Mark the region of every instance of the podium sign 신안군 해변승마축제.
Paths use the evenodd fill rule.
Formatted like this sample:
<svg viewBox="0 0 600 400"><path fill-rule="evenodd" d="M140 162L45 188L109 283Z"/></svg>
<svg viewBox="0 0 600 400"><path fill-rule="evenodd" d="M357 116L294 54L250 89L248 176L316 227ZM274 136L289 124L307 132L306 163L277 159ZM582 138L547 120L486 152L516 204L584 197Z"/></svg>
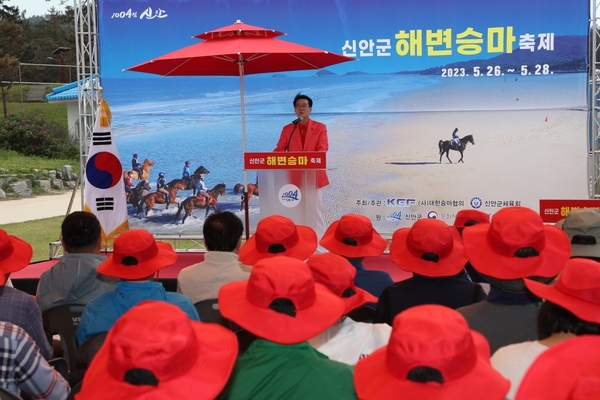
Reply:
<svg viewBox="0 0 600 400"><path fill-rule="evenodd" d="M273 215L281 215L291 219L298 225L307 225L317 231L317 203L318 199L317 184L317 170L326 169L326 152L316 151L312 152L244 152L244 170L257 170L260 193L259 201L260 209L260 219Z"/></svg>

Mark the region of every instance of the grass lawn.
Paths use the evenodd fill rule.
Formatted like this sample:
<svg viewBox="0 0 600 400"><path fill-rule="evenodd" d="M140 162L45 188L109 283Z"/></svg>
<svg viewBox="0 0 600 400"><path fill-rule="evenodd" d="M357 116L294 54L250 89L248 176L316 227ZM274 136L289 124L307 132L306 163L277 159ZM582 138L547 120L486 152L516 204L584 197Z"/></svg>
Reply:
<svg viewBox="0 0 600 400"><path fill-rule="evenodd" d="M21 102L21 87L17 84L13 84L10 90L7 99L7 113L10 114L15 115L24 113L42 117L51 122L67 128L68 124L67 105L63 103L59 104L45 102ZM23 84L22 91L23 99L26 99L29 86ZM47 87L46 92L51 93L51 88ZM0 104L0 110L2 107Z"/></svg>
<svg viewBox="0 0 600 400"><path fill-rule="evenodd" d="M61 171L62 165L71 165L73 173L79 173L79 160L49 159L33 156L25 156L13 151L0 149L0 169L10 171L7 173L24 174L33 173L35 169L40 170L52 170Z"/></svg>
<svg viewBox="0 0 600 400"><path fill-rule="evenodd" d="M5 230L8 234L16 236L32 245L33 249L33 255L32 262L49 260L49 243L59 240L61 224L64 218L62 215L57 217L49 218L25 222L0 225L0 229Z"/></svg>

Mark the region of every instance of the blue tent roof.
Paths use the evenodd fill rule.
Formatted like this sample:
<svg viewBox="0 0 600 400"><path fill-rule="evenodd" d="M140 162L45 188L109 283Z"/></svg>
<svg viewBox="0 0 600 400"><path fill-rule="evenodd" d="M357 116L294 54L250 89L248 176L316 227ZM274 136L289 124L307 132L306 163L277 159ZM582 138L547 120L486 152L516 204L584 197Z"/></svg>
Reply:
<svg viewBox="0 0 600 400"><path fill-rule="evenodd" d="M52 89L52 93L46 95L46 101L69 100L75 100L78 98L77 93L77 82L75 82L56 88Z"/></svg>
<svg viewBox="0 0 600 400"><path fill-rule="evenodd" d="M46 95L46 101L50 102L51 101L77 100L78 96L78 89L77 91L78 81L52 89L52 93ZM82 80L82 84L84 84L91 78L87 78Z"/></svg>

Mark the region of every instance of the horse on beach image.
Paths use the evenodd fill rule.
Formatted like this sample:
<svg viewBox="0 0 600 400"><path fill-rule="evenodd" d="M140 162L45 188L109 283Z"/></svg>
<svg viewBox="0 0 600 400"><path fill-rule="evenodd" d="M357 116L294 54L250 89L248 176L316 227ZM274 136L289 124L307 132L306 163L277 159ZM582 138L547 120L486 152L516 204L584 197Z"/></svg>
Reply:
<svg viewBox="0 0 600 400"><path fill-rule="evenodd" d="M144 159L141 169L142 169L142 177L140 177L138 172L130 169L123 172L123 178L127 178L129 172L132 172L132 179L135 180L143 180L148 181L150 174L150 167L155 165L155 162L149 159Z"/></svg>
<svg viewBox="0 0 600 400"><path fill-rule="evenodd" d="M186 218L192 215L193 208L206 208L205 219L208 214L211 207L214 211L218 211L216 205L218 200L218 196L226 196L226 185L223 183L219 183L213 189L206 191L210 196L208 204L205 197L201 195L189 197L180 204L173 223L176 223L183 210L185 210L185 214L182 219L182 224L184 223Z"/></svg>
<svg viewBox="0 0 600 400"><path fill-rule="evenodd" d="M176 180L180 182L174 182L172 186L170 182L168 185L169 198L165 200L165 194L158 192L153 192L149 193L139 202L138 207L137 214L140 214L143 210L143 205L147 206L146 207L145 215L147 216L148 212L153 208L155 204L166 204L166 209L168 209L172 199L174 204L176 201L177 192L186 188L186 183L182 180Z"/></svg>
<svg viewBox="0 0 600 400"><path fill-rule="evenodd" d="M137 208L144 195L144 191L150 191L151 188L148 182L142 179L132 190L132 192L128 199L128 203L133 205L134 208Z"/></svg>
<svg viewBox="0 0 600 400"><path fill-rule="evenodd" d="M458 162L463 162L463 153L465 150L468 143L475 144L474 140L473 135L468 135L459 139L460 143L458 146L451 143L451 140L439 140L439 152L440 158L439 162L442 163L442 158L445 153L448 160L452 163L449 157L449 150L459 151L461 156Z"/></svg>
<svg viewBox="0 0 600 400"><path fill-rule="evenodd" d="M247 186L248 186L248 198L249 200L252 196L256 196L259 197L259 189L258 184L249 183ZM240 190L243 192L244 185L241 183L239 183L234 186L234 193L237 195ZM242 211L244 202L242 197L242 201L240 209Z"/></svg>

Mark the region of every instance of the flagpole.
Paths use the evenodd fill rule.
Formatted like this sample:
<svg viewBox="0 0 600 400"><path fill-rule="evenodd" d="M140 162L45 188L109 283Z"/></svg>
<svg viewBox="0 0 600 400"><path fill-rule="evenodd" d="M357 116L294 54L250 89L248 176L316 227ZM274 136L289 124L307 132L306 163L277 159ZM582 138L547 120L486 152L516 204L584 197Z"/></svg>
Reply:
<svg viewBox="0 0 600 400"><path fill-rule="evenodd" d="M241 112L242 134L242 152L243 150L242 160L246 151L246 134L245 115L244 92L244 63L242 54L238 52L239 58L238 64L239 68L240 90ZM248 183L247 172L244 167L244 194L243 198L245 219L246 239L250 238L249 237L249 213L248 198L249 200L248 191Z"/></svg>

